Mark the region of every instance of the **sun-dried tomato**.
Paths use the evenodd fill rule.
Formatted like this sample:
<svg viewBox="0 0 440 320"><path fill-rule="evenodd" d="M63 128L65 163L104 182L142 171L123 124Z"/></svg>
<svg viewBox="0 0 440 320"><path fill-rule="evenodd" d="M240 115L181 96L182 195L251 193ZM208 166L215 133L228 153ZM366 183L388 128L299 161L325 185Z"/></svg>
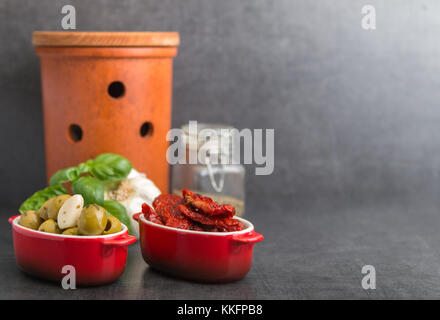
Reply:
<svg viewBox="0 0 440 320"><path fill-rule="evenodd" d="M235 215L235 208L230 205L221 205L216 202L209 197L205 197L194 193L188 190L183 189L182 194L185 200L186 204L191 206L199 211L207 215L223 215L231 217Z"/></svg>
<svg viewBox="0 0 440 320"><path fill-rule="evenodd" d="M143 212L146 219L152 222L162 225L164 225L164 224L157 213L147 204L145 202L142 206L142 212Z"/></svg>
<svg viewBox="0 0 440 320"><path fill-rule="evenodd" d="M142 211L148 220L171 227L190 230L213 232L226 232L243 230L244 226L240 221L232 218L235 213L235 207L228 205L220 205L208 197L204 197L187 190L182 190L184 198L177 195L159 195L153 202L154 210L146 204L142 205Z"/></svg>
<svg viewBox="0 0 440 320"><path fill-rule="evenodd" d="M178 208L178 205L185 203L182 197L175 195L160 195L154 200L153 204L154 208L159 216L166 226L184 229L190 229L192 225L192 222L182 214Z"/></svg>
<svg viewBox="0 0 440 320"><path fill-rule="evenodd" d="M204 230L206 229L202 227L204 226L194 223L193 223L189 230L198 231L206 231L208 230Z"/></svg>
<svg viewBox="0 0 440 320"><path fill-rule="evenodd" d="M235 227L239 225L240 221L232 218L224 217L219 218L215 217L208 216L198 212L192 210L186 206L181 204L178 207L182 213L188 218L201 224L205 225L214 226L230 230L230 227Z"/></svg>

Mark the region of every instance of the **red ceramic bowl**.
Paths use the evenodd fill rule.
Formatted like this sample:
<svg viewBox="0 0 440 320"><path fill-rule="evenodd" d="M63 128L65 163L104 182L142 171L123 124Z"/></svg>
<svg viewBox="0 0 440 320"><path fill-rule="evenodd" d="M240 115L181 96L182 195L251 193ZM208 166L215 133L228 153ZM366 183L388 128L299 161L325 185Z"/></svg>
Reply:
<svg viewBox="0 0 440 320"><path fill-rule="evenodd" d="M19 216L15 216L8 219L12 226L15 255L18 266L25 272L50 280L59 281L67 274L62 274L62 266L71 265L75 267L76 277L76 284L86 286L106 284L115 280L123 273L126 264L127 246L135 242L136 238L128 234L127 228L124 224L121 232L109 235L93 236L74 236L54 234L40 232L18 225Z"/></svg>
<svg viewBox="0 0 440 320"><path fill-rule="evenodd" d="M218 283L235 281L244 277L249 271L251 267L254 243L263 240L263 236L255 232L252 224L244 219L238 218L245 226L245 230L233 232L206 232L178 229L156 224L145 219L143 213L137 213L133 217L140 225L140 242L143 258L151 267L176 276L203 282L214 282Z"/></svg>

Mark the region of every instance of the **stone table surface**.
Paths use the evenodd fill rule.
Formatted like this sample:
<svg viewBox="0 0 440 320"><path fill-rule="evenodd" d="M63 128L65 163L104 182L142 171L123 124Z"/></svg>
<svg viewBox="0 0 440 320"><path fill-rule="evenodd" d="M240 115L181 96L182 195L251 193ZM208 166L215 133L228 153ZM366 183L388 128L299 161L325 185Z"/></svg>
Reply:
<svg viewBox="0 0 440 320"><path fill-rule="evenodd" d="M15 264L11 231L7 218L13 210L6 208L0 209L3 221L0 226L0 299L329 299L334 298L351 299L436 298L440 297L440 215L437 204L424 201L392 201L370 205L338 205L331 201L304 205L298 203L289 209L284 205L274 204L270 210L254 208L245 216L255 224L256 230L266 236L263 242L256 244L252 269L244 279L234 283L217 285L196 283L169 277L150 269L141 257L138 243L129 248L127 266L123 275L114 283L99 287L63 290L60 285L35 278L20 271ZM373 265L376 270L376 290L364 290L360 284L363 276L361 272L363 265Z"/></svg>

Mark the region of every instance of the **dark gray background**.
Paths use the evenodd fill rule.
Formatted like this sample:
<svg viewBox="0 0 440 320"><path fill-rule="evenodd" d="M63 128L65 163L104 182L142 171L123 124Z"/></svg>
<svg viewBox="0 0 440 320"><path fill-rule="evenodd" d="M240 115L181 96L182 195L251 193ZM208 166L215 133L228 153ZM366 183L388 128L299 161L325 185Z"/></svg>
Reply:
<svg viewBox="0 0 440 320"><path fill-rule="evenodd" d="M249 168L247 190L249 202L264 196L283 195L294 200L327 198L358 202L411 196L415 194L440 195L440 109L440 44L438 40L440 3L433 1L370 1L377 9L377 31L365 31L360 27L362 1L229 0L141 1L102 0L98 1L61 1L1 0L0 5L0 37L2 41L0 55L0 128L1 132L0 203L14 206L45 183L39 64L31 43L32 30L60 30L61 7L69 2L77 8L77 30L147 30L180 31L182 43L174 67L173 126L179 126L189 120L230 123L240 128L275 128L275 170L272 176L255 176L253 168Z"/></svg>
<svg viewBox="0 0 440 320"><path fill-rule="evenodd" d="M140 298L284 298L373 297L384 298L407 297L438 297L440 285L440 239L437 231L440 226L440 43L440 3L436 1L359 1L233 0L137 1L102 0L96 1L0 0L0 133L0 202L4 208L16 208L22 200L45 183L39 64L31 43L32 30L60 30L62 4L72 4L77 8L77 30L139 30L180 31L181 43L174 67L173 126L179 126L189 120L229 123L239 128L275 128L275 172L270 176L255 176L252 165L247 168L247 216L267 238L258 246L253 271L239 284L213 288L165 280L135 264L116 287L106 287L74 295L83 298L119 297ZM35 297L35 292L56 298L60 289L36 284L18 274L8 280L15 271L9 233L3 235L2 268L7 289L4 297ZM372 263L378 270L378 290L372 294L360 288L361 266ZM374 4L377 11L377 31L365 31L360 27L362 5ZM159 287L155 290L139 280L142 274ZM5 209L0 212L6 217L9 211ZM138 282L141 287L130 290ZM177 285L180 291L171 290Z"/></svg>

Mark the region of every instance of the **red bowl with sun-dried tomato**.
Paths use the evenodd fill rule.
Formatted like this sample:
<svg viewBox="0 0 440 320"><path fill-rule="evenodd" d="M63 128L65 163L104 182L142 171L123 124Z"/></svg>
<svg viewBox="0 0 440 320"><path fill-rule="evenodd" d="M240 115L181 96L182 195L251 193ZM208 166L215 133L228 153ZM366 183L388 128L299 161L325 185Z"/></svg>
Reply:
<svg viewBox="0 0 440 320"><path fill-rule="evenodd" d="M262 240L264 236L255 232L253 224L243 218L235 218L243 224L244 229L239 231L225 232L211 232L180 229L158 224L147 220L142 212L134 215L133 218L139 223L141 251L144 259L151 267L169 274L191 280L206 282L222 283L235 281L244 277L251 268L254 244Z"/></svg>

